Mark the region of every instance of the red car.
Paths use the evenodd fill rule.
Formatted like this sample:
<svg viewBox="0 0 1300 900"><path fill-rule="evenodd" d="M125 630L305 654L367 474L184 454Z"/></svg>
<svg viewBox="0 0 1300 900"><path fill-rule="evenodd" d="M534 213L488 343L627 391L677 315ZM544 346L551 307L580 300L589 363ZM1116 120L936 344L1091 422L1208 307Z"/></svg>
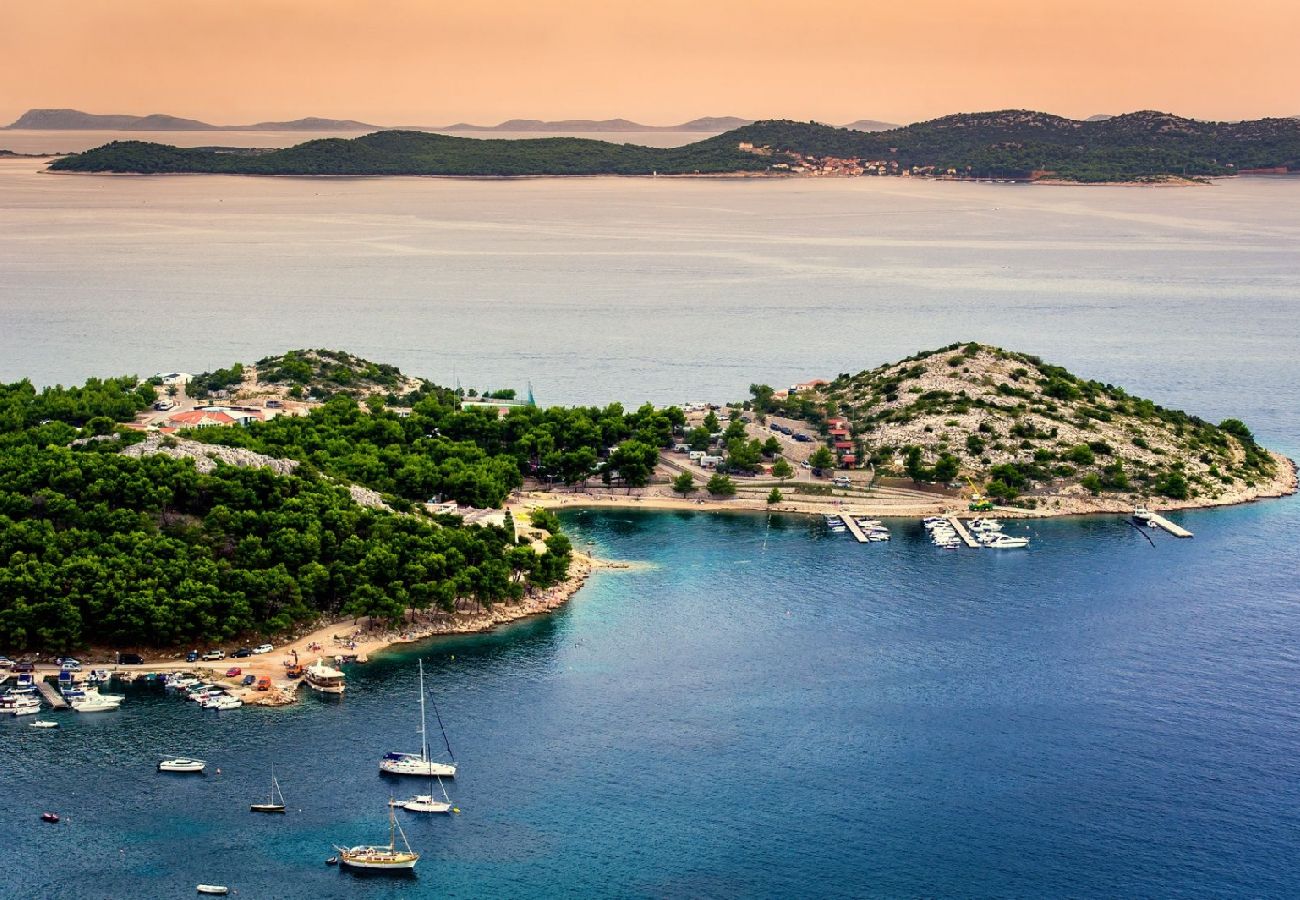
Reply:
<svg viewBox="0 0 1300 900"><path fill-rule="evenodd" d="M232 667L226 671L225 676L229 678L233 678L242 675L242 670L238 667Z"/></svg>

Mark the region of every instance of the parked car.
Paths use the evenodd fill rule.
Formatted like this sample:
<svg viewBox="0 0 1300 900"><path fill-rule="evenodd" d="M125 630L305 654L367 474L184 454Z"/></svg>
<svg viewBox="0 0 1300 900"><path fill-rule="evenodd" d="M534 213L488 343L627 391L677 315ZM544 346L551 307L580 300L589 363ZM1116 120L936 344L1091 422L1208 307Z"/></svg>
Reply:
<svg viewBox="0 0 1300 900"><path fill-rule="evenodd" d="M268 691L271 686L271 682L270 678L265 676L258 679L256 683L256 691Z"/></svg>
<svg viewBox="0 0 1300 900"><path fill-rule="evenodd" d="M0 669L7 669L11 668L14 664L13 660L9 659L8 657L0 656Z"/></svg>
<svg viewBox="0 0 1300 900"><path fill-rule="evenodd" d="M81 671L81 666L79 662L75 660L72 660L61 663L61 671L74 672Z"/></svg>
<svg viewBox="0 0 1300 900"><path fill-rule="evenodd" d="M35 664L27 661L22 661L14 664L11 670L15 673L30 673L35 671Z"/></svg>
<svg viewBox="0 0 1300 900"><path fill-rule="evenodd" d="M257 676L250 674L244 676L242 680L242 684L246 687L254 685L257 680Z"/></svg>
<svg viewBox="0 0 1300 900"><path fill-rule="evenodd" d="M800 442L811 442L812 438L808 435L804 433L797 433L793 435L795 441Z"/></svg>
<svg viewBox="0 0 1300 900"><path fill-rule="evenodd" d="M232 667L225 672L225 677L229 678L233 678L241 676L242 672L241 668L237 667Z"/></svg>
<svg viewBox="0 0 1300 900"><path fill-rule="evenodd" d="M253 652L251 648L246 647L242 647L232 653L232 657L237 658L246 658L252 655Z"/></svg>
<svg viewBox="0 0 1300 900"><path fill-rule="evenodd" d="M199 660L199 654L197 650L192 650L187 654L186 658L186 662L191 663L195 662Z"/></svg>
<svg viewBox="0 0 1300 900"><path fill-rule="evenodd" d="M217 649L209 651L202 656L202 661L215 661L224 660L226 655L224 651Z"/></svg>
<svg viewBox="0 0 1300 900"><path fill-rule="evenodd" d="M80 666L80 662L78 659L71 657L60 657L55 660L56 664L62 666L71 665Z"/></svg>
<svg viewBox="0 0 1300 900"><path fill-rule="evenodd" d="M140 665L144 663L142 655L131 653L119 653L118 658L119 664L130 665Z"/></svg>
<svg viewBox="0 0 1300 900"><path fill-rule="evenodd" d="M254 648L252 652L258 655L272 652L273 648L272 644L266 643Z"/></svg>

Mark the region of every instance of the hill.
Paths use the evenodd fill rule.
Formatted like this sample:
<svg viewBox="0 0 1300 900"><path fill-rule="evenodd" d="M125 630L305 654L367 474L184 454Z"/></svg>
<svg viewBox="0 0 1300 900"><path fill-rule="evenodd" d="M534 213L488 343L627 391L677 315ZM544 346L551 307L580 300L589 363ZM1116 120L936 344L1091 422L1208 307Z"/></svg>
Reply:
<svg viewBox="0 0 1300 900"><path fill-rule="evenodd" d="M842 126L845 128L852 130L868 132L889 131L902 127L894 123L890 123L877 120L865 119L860 119Z"/></svg>
<svg viewBox="0 0 1300 900"><path fill-rule="evenodd" d="M116 142L59 160L50 168L68 171L156 173L170 172L317 175L577 175L722 174L726 173L923 175L978 178L1052 178L1085 183L1228 175L1250 169L1300 170L1300 120L1268 119L1230 123L1208 123L1148 110L1099 121L1079 121L1027 110L954 115L876 133L794 121L759 121L682 147L656 148L578 138L480 139L407 131L376 132L358 138L313 141L277 151L237 153L212 149L183 149L144 142Z"/></svg>
<svg viewBox="0 0 1300 900"><path fill-rule="evenodd" d="M675 148L655 148L578 138L480 139L421 132L386 131L351 139L329 139L312 141L289 148L253 154L242 154L198 148L186 149L145 142L116 142L56 161L52 170L163 173L289 174L298 175L458 175L469 176L686 174L763 171L769 168L769 160L739 150L735 141L721 136Z"/></svg>
<svg viewBox="0 0 1300 900"><path fill-rule="evenodd" d="M1217 425L1128 394L1121 388L1082 378L1033 356L971 343L956 344L853 375L842 375L822 387L763 405L769 412L781 411L807 420L827 434L827 417L845 417L856 458L871 461L878 474L941 482L970 479L995 499L1053 506L1071 498L1112 500L1119 509L1155 497L1162 505L1206 505L1295 490L1291 462L1260 447L1245 424L1232 418Z"/></svg>
<svg viewBox="0 0 1300 900"><path fill-rule="evenodd" d="M288 121L270 121L247 125L220 126L197 120L161 114L144 115L106 114L93 114L71 109L30 109L4 129L51 130L160 131L294 131L377 130L376 126L356 121L310 117Z"/></svg>

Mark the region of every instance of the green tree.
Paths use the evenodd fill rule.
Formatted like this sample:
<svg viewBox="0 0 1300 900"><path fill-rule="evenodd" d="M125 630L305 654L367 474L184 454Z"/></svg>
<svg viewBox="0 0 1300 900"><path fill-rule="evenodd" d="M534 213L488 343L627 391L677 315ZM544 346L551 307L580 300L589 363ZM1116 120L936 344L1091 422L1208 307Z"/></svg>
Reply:
<svg viewBox="0 0 1300 900"><path fill-rule="evenodd" d="M820 446L812 454L809 459L810 466L817 470L823 470L833 468L834 464L834 457L828 447L824 446Z"/></svg>
<svg viewBox="0 0 1300 900"><path fill-rule="evenodd" d="M720 422L718 417L714 411L710 410L703 421L703 426L711 435L720 431Z"/></svg>
<svg viewBox="0 0 1300 900"><path fill-rule="evenodd" d="M769 436L763 443L762 448L762 452L765 457L772 458L778 456L781 452L780 444L775 436Z"/></svg>
<svg viewBox="0 0 1300 900"><path fill-rule="evenodd" d="M790 463L783 458L778 458L774 463L772 469L772 474L776 477L783 480L793 477L794 471Z"/></svg>
<svg viewBox="0 0 1300 900"><path fill-rule="evenodd" d="M688 472L682 472L672 481L672 490L684 497L695 491L695 482L693 476Z"/></svg>
<svg viewBox="0 0 1300 900"><path fill-rule="evenodd" d="M736 486L732 479L721 473L715 473L709 480L706 485L706 489L709 494L722 497L733 497L736 493Z"/></svg>
<svg viewBox="0 0 1300 900"><path fill-rule="evenodd" d="M779 488L773 487L767 498L767 503L770 505L782 502L783 496Z"/></svg>

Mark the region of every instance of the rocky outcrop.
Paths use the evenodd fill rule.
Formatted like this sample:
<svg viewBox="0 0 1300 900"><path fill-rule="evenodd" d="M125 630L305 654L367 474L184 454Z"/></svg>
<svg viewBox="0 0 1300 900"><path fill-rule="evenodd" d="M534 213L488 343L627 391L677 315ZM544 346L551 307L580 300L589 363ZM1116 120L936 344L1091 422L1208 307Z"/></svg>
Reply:
<svg viewBox="0 0 1300 900"><path fill-rule="evenodd" d="M300 463L295 460L271 457L242 448L202 443L188 439L152 434L143 441L122 450L123 455L138 458L153 455L163 455L178 459L194 459L197 470L203 473L212 472L220 464L249 468L266 468L278 475L292 475Z"/></svg>

